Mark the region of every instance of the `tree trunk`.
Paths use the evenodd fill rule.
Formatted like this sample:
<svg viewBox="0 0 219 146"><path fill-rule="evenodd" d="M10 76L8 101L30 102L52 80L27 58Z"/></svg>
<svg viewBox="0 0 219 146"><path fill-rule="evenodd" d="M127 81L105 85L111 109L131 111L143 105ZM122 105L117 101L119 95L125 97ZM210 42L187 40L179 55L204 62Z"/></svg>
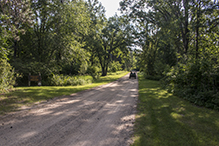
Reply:
<svg viewBox="0 0 219 146"><path fill-rule="evenodd" d="M197 13L197 18L196 31L196 59L198 59L199 51L199 25L200 21L199 23L200 11L200 1L199 1Z"/></svg>
<svg viewBox="0 0 219 146"><path fill-rule="evenodd" d="M105 66L103 67L102 68L102 76L106 76L107 74L107 68L109 68Z"/></svg>
<svg viewBox="0 0 219 146"><path fill-rule="evenodd" d="M14 59L16 59L17 55L17 40L14 40Z"/></svg>
<svg viewBox="0 0 219 146"><path fill-rule="evenodd" d="M184 13L185 17L184 21L185 19L184 26L183 41L184 47L185 55L187 55L188 49L189 40L189 36L188 21L189 23L188 16L189 15L188 8L188 0L183 0L185 12Z"/></svg>

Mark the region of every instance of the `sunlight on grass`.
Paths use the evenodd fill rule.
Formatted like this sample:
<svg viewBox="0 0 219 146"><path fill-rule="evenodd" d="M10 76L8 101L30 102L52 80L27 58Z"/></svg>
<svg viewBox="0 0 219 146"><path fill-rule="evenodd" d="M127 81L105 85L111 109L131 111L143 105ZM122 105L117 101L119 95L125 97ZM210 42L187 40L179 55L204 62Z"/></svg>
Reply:
<svg viewBox="0 0 219 146"><path fill-rule="evenodd" d="M137 118L135 119L141 118L146 116L146 114L138 114L138 116L137 114L135 118Z"/></svg>
<svg viewBox="0 0 219 146"><path fill-rule="evenodd" d="M172 112L171 115L174 119L178 119L182 117L183 116L177 113Z"/></svg>
<svg viewBox="0 0 219 146"><path fill-rule="evenodd" d="M166 103L162 105L161 104L160 109L164 108L168 108L170 105Z"/></svg>
<svg viewBox="0 0 219 146"><path fill-rule="evenodd" d="M146 80L139 74L139 102L137 107L138 111L136 116L135 129L135 133L132 139L135 139L134 146L147 146L145 145L154 146L173 146L177 145L188 146L209 146L207 145L215 146L219 146L219 112L212 110L195 106L189 102L188 102L169 93L165 90L161 88L158 81Z"/></svg>
<svg viewBox="0 0 219 146"><path fill-rule="evenodd" d="M125 71L118 71L120 72L112 73L109 75L104 77L100 77L100 78L94 81L94 83L85 85L75 86L45 86L37 87L39 86L31 87L18 87L12 92L0 95L0 114L7 112L13 111L24 105L29 105L33 104L37 102L46 101L55 97L64 96L62 95L67 95L88 89L114 81L118 79L127 74L129 73ZM84 77L88 79L88 76Z"/></svg>

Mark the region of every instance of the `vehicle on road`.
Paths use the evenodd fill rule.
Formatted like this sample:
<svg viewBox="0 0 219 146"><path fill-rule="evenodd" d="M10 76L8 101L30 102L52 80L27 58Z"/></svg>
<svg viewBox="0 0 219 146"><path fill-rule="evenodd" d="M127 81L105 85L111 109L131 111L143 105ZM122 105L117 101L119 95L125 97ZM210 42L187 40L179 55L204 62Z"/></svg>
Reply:
<svg viewBox="0 0 219 146"><path fill-rule="evenodd" d="M129 74L129 79L133 78L132 77L136 79L136 73L131 71L130 76Z"/></svg>

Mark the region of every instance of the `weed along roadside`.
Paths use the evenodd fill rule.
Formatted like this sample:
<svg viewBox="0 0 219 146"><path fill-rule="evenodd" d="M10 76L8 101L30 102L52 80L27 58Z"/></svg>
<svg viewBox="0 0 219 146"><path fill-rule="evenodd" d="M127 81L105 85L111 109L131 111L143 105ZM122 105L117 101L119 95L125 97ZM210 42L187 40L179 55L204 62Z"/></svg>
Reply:
<svg viewBox="0 0 219 146"><path fill-rule="evenodd" d="M138 112L136 116L135 128L135 132L133 137L134 141L134 146L178 146L218 146L219 144L219 112L210 109L202 108L195 106L191 103L173 95L162 89L158 81L147 80L143 78L143 76L139 75L139 102L137 108Z"/></svg>
<svg viewBox="0 0 219 146"><path fill-rule="evenodd" d="M56 97L67 95L88 89L114 81L122 77L127 74L129 73L125 71L120 71L113 73L109 73L109 75L104 77L101 77L98 79L89 84L76 86L43 86L37 87L39 86L25 87L19 87L15 88L15 91L0 95L0 114L3 114L9 112L18 110L20 107L25 106L30 106L36 103L44 101L47 101Z"/></svg>

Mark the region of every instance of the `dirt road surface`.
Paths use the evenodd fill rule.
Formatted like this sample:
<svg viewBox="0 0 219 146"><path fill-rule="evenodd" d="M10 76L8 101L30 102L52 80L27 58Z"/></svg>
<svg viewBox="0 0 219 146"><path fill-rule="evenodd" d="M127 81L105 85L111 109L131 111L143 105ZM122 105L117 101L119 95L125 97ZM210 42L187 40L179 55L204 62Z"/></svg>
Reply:
<svg viewBox="0 0 219 146"><path fill-rule="evenodd" d="M111 83L88 90L70 95L58 98L29 107L24 108L19 111L2 116L0 116L0 146L124 146L129 145L133 142L130 138L132 134L136 110L136 106L138 95L138 83L137 79L128 79L128 74L118 80Z"/></svg>

